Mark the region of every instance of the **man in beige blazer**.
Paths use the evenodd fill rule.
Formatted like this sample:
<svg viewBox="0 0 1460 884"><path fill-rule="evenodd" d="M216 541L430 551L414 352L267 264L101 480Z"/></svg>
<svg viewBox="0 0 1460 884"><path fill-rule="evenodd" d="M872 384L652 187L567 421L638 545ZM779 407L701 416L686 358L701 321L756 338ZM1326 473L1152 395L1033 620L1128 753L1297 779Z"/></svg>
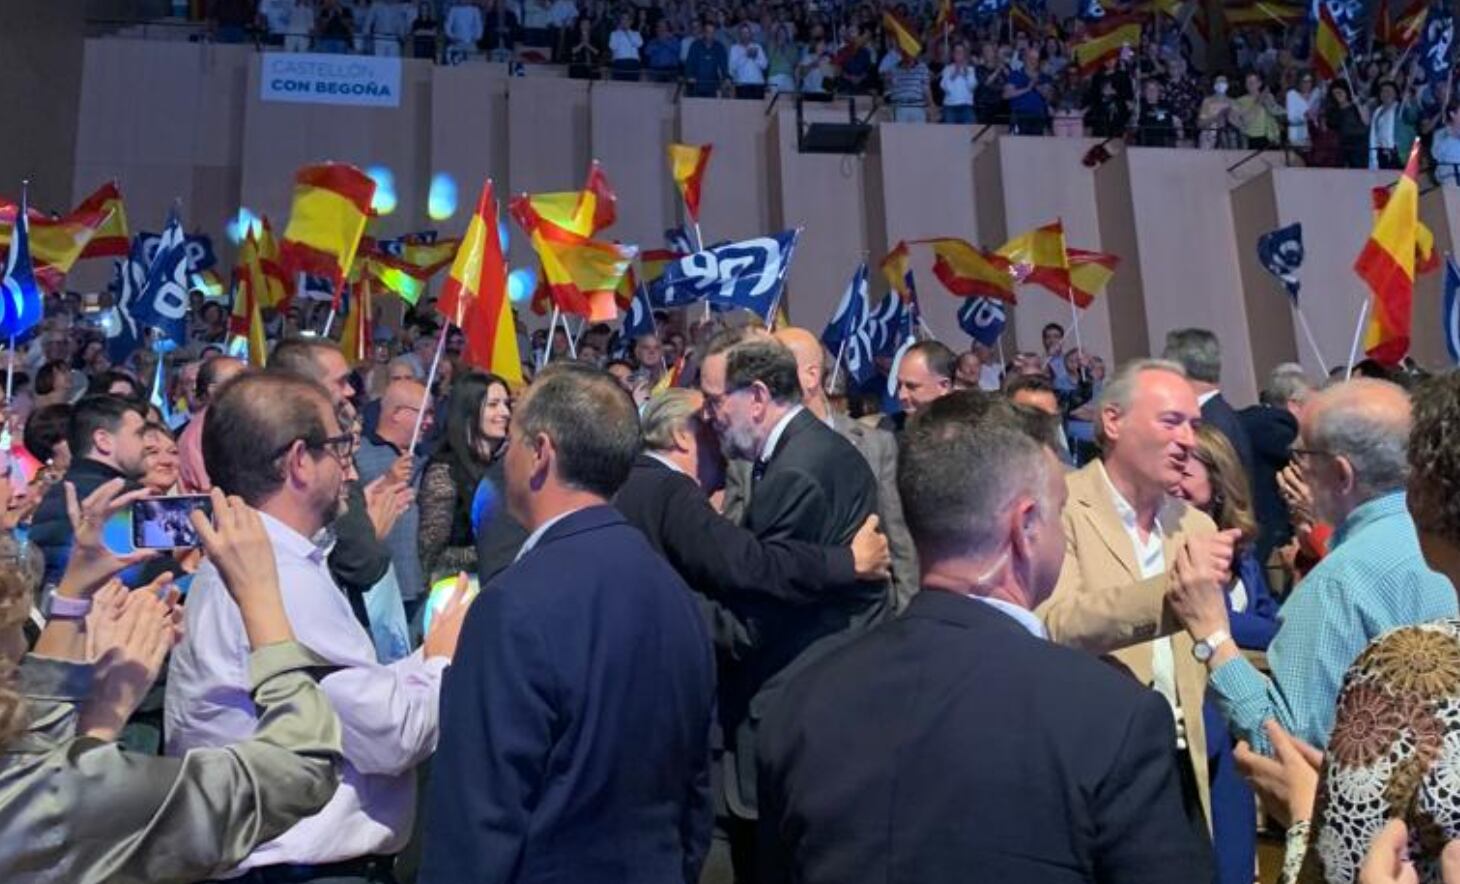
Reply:
<svg viewBox="0 0 1460 884"><path fill-rule="evenodd" d="M1166 601L1177 553L1184 544L1204 571L1229 580L1233 537L1217 530L1210 518L1167 493L1181 479L1201 416L1197 400L1179 365L1158 359L1128 363L1107 384L1098 403L1096 429L1102 458L1067 476L1069 499L1063 517L1068 552L1054 593L1038 610L1052 640L1110 658L1140 682L1160 692L1171 703L1176 725L1172 746L1186 761L1191 780L1184 783L1193 814L1198 803L1209 826L1210 808L1206 742L1201 715L1207 672L1197 657L1199 647L1181 629Z"/></svg>

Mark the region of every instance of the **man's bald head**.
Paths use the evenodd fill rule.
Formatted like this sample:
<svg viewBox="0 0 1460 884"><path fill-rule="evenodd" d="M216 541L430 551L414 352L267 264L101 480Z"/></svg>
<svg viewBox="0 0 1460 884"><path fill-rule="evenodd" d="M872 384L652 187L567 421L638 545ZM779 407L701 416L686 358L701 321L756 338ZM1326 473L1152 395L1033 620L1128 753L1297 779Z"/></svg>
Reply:
<svg viewBox="0 0 1460 884"><path fill-rule="evenodd" d="M402 448L409 444L426 392L426 386L415 378L395 380L389 383L381 400L381 409L377 432L380 437ZM423 427L429 428L429 423L423 422ZM431 403L427 402L426 406L429 412Z"/></svg>
<svg viewBox="0 0 1460 884"><path fill-rule="evenodd" d="M1403 487L1407 478L1406 451L1412 423L1410 397L1401 387L1386 381L1359 378L1331 386L1312 397L1305 407L1301 423L1303 448L1317 457L1332 460L1341 458L1348 463L1353 473L1352 480L1359 501Z"/></svg>
<svg viewBox="0 0 1460 884"><path fill-rule="evenodd" d="M775 332L773 337L791 351L796 361L803 396L803 400L813 400L823 395L822 382L824 367L824 353L822 345L818 338L808 331L797 327L788 327Z"/></svg>

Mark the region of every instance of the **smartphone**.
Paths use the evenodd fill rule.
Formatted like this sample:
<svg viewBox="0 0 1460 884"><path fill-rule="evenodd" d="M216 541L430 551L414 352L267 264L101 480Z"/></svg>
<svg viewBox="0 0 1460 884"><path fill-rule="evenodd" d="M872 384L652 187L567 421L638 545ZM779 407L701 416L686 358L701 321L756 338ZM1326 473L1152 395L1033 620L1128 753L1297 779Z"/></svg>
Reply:
<svg viewBox="0 0 1460 884"><path fill-rule="evenodd" d="M201 543L190 519L190 513L199 509L211 520L211 498L206 495L181 495L177 496L145 498L131 504L131 529L133 548L138 549L169 549L198 547Z"/></svg>

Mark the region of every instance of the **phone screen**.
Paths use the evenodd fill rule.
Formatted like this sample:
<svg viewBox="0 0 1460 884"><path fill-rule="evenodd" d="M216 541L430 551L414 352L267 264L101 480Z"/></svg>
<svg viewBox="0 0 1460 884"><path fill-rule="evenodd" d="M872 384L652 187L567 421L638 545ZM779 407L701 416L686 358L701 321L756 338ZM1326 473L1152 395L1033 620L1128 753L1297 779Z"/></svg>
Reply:
<svg viewBox="0 0 1460 884"><path fill-rule="evenodd" d="M133 502L131 509L133 547L137 549L159 549L192 548L201 545L188 515L195 510L200 510L211 520L211 498L206 495L179 496L146 498Z"/></svg>

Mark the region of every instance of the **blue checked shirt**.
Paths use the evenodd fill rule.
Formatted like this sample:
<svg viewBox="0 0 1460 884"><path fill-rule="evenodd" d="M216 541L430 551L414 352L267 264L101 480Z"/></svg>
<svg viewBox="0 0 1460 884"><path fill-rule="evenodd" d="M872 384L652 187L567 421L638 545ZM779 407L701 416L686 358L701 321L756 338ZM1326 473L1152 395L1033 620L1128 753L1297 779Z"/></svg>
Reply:
<svg viewBox="0 0 1460 884"><path fill-rule="evenodd" d="M1407 511L1404 492L1392 492L1365 502L1348 515L1333 536L1328 554L1298 586L1279 612L1279 629L1266 654L1272 677L1263 676L1244 656L1233 657L1211 673L1208 687L1236 735L1267 754L1272 752L1261 726L1269 718L1312 745L1325 748L1335 718L1337 701L1346 671L1369 642L1390 629L1457 615L1456 591L1448 579L1428 569L1422 557L1414 524Z"/></svg>

